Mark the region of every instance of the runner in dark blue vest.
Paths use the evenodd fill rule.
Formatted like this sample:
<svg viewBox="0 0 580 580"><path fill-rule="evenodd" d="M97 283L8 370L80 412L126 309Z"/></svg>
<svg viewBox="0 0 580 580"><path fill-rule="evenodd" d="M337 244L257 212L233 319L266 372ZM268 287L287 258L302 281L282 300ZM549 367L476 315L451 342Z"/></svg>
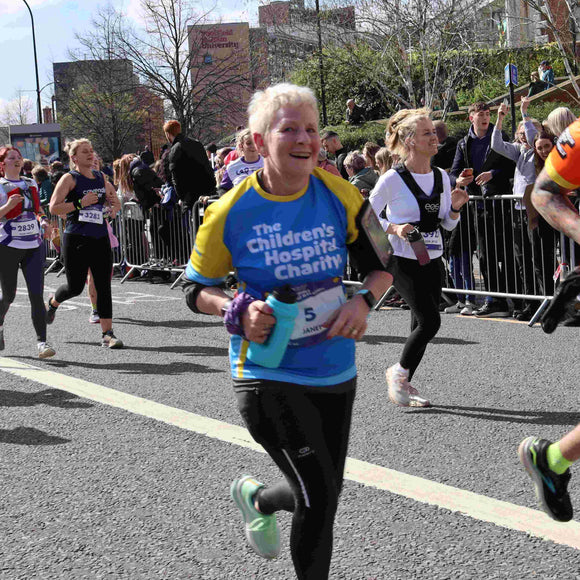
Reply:
<svg viewBox="0 0 580 580"><path fill-rule="evenodd" d="M82 293L90 268L97 292L97 304L102 332L102 346L110 348L122 348L123 344L112 332L112 308L111 285L112 253L104 215L107 206L113 216L121 207L113 186L104 177L102 173L92 170L94 152L90 141L82 139L68 143L67 148L74 169L60 180L51 198L50 209L52 214L67 216L62 247L67 283L59 287L54 296L49 299L47 315L47 323L51 324L54 320L57 308L61 303Z"/></svg>

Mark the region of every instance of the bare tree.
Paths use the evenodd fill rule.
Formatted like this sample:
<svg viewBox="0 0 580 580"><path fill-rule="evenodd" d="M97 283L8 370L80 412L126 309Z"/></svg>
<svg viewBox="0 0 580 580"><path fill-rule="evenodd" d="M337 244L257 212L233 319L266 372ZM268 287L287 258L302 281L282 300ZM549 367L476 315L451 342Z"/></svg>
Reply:
<svg viewBox="0 0 580 580"><path fill-rule="evenodd" d="M23 125L35 122L35 105L29 97L25 96L23 90L17 90L14 97L0 110L0 123L7 125Z"/></svg>
<svg viewBox="0 0 580 580"><path fill-rule="evenodd" d="M540 16L540 20L544 22L546 27L552 34L558 46L566 71L576 95L580 98L580 88L576 80L570 61L577 61L576 49L575 45L573 51L568 48L570 45L569 39L570 35L570 20L578 31L578 21L574 9L570 0L565 0L567 11L566 17L562 24L553 12L549 2L544 0L523 0L527 5Z"/></svg>
<svg viewBox="0 0 580 580"><path fill-rule="evenodd" d="M408 102L418 105L422 98L426 107L432 107L441 96L444 101L442 105L445 110L448 101L454 90L465 77L474 73L475 65L470 55L477 44L477 32L480 28L477 23L477 2L471 0L356 0L358 29L358 35L383 55L385 67L381 74L395 74L405 89ZM421 87L420 95L416 94L417 87Z"/></svg>
<svg viewBox="0 0 580 580"><path fill-rule="evenodd" d="M243 56L250 53L249 47L241 47L240 52L221 57L207 48L200 40L202 31L212 27L208 20L211 13L199 13L198 5L186 0L141 0L141 8L146 30L140 31L128 25L122 14L117 13L117 25L116 38L118 56L131 61L142 83L168 104L169 113L180 122L184 131L200 138L208 137L220 123L221 119L227 120L243 112L247 103L247 93L253 88L251 71L253 64Z"/></svg>
<svg viewBox="0 0 580 580"><path fill-rule="evenodd" d="M91 139L96 150L106 159L114 159L126 152L136 150L138 138L143 131L147 107L138 96L139 81L129 61L117 58L116 49L116 15L110 10L101 10L93 20L89 32L75 35L82 49L68 52L72 62L54 64L56 98L59 112L59 119L65 137L86 137Z"/></svg>

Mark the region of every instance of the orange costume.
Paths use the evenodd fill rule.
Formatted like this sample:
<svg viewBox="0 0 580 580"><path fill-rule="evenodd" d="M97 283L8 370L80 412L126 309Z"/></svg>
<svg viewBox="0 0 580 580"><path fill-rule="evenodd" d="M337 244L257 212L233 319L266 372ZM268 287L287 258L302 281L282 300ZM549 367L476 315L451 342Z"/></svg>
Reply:
<svg viewBox="0 0 580 580"><path fill-rule="evenodd" d="M545 168L550 178L559 185L568 190L574 190L580 187L580 118L570 125L560 136L556 145L552 150L545 163Z"/></svg>

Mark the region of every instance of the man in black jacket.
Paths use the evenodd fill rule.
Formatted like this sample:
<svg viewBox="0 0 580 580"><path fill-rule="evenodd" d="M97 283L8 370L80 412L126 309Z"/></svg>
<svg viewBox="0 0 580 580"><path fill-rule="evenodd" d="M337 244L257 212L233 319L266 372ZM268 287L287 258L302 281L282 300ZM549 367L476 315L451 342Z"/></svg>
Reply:
<svg viewBox="0 0 580 580"><path fill-rule="evenodd" d="M455 157L450 172L452 186L467 187L470 196L479 196L512 195L510 180L513 176L515 166L512 161L500 155L491 149L491 135L493 131L493 125L490 121L490 108L485 102L478 102L470 106L468 110L471 126L467 136L458 142ZM515 293L516 287L512 215L511 201L485 200L475 203L479 259L486 289L492 292ZM509 317L511 313L506 299L487 297L483 306L474 313L477 317ZM460 224L463 228L468 224Z"/></svg>
<svg viewBox="0 0 580 580"><path fill-rule="evenodd" d="M203 146L199 141L184 136L181 132L181 124L175 120L169 120L163 127L167 140L172 144L168 157L168 167L171 181L178 197L186 208L191 209L200 196L210 196L216 193L216 183L214 173Z"/></svg>
<svg viewBox="0 0 580 580"><path fill-rule="evenodd" d="M342 145L339 135L333 131L326 131L321 136L321 144L327 152L335 156L337 168L344 179L348 180L349 176L344 165L344 161L349 151Z"/></svg>

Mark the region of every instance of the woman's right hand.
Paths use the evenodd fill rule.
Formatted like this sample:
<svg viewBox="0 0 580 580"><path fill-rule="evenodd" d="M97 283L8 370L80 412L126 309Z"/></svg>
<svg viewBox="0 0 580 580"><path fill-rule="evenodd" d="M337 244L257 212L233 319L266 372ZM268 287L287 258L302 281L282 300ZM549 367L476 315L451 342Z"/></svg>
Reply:
<svg viewBox="0 0 580 580"><path fill-rule="evenodd" d="M93 205L97 203L99 198L98 194L93 191L88 193L81 199L81 206L83 207L87 207Z"/></svg>
<svg viewBox="0 0 580 580"><path fill-rule="evenodd" d="M5 205L6 210L9 211L16 207L19 204L23 202L24 198L21 194L14 194L8 198L7 202Z"/></svg>
<svg viewBox="0 0 580 580"><path fill-rule="evenodd" d="M398 225L394 225L394 233L403 240L407 242L407 234L411 232L414 228L414 226L410 224L406 224Z"/></svg>
<svg viewBox="0 0 580 580"><path fill-rule="evenodd" d="M261 344L266 341L271 332L276 320L273 314L273 310L269 305L262 301L256 300L249 305L242 315L240 322L245 336L249 341Z"/></svg>

